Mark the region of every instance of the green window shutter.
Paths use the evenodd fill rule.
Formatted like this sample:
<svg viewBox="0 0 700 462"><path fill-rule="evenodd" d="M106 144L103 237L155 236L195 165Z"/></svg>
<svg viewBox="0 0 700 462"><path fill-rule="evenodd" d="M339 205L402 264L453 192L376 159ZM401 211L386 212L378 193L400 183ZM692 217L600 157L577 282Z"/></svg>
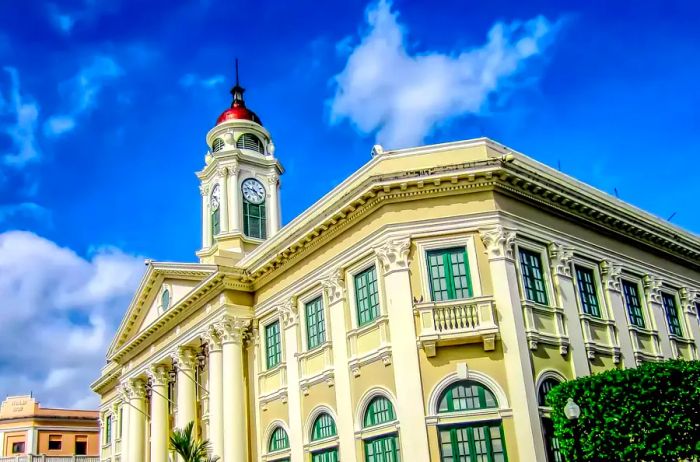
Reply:
<svg viewBox="0 0 700 462"><path fill-rule="evenodd" d="M307 336L307 346L309 350L315 348L324 343L326 339L324 314L322 300L320 296L305 305Z"/></svg>
<svg viewBox="0 0 700 462"><path fill-rule="evenodd" d="M440 445L440 457L442 462L506 462L507 460L501 424L474 424L472 425L462 425L449 428L442 428L439 433Z"/></svg>
<svg viewBox="0 0 700 462"><path fill-rule="evenodd" d="M331 437L337 435L337 431L336 426L334 420L330 415L326 413L321 413L316 419L312 427L312 431L311 440L314 441Z"/></svg>
<svg viewBox="0 0 700 462"><path fill-rule="evenodd" d="M497 407L497 402L492 392L477 382L467 380L458 382L453 384L446 390L442 394L439 400L438 410L440 413L495 408Z"/></svg>
<svg viewBox="0 0 700 462"><path fill-rule="evenodd" d="M379 316L379 299L378 286L376 274L376 269L374 266L358 274L354 277L356 305L357 313L358 325L362 326L371 322Z"/></svg>
<svg viewBox="0 0 700 462"><path fill-rule="evenodd" d="M279 321L275 321L265 327L266 351L266 361L268 369L275 367L281 362L281 347L280 328Z"/></svg>
<svg viewBox="0 0 700 462"><path fill-rule="evenodd" d="M393 421L396 419L393 407L390 401L384 397L376 397L369 403L365 412L364 421L364 427L370 427Z"/></svg>
<svg viewBox="0 0 700 462"><path fill-rule="evenodd" d="M550 377L543 380L539 388L538 393L538 406L547 406L546 401L547 394L556 386L561 383L559 380Z"/></svg>
<svg viewBox="0 0 700 462"><path fill-rule="evenodd" d="M214 210L211 215L211 220L212 236L217 236L220 232L220 207Z"/></svg>
<svg viewBox="0 0 700 462"><path fill-rule="evenodd" d="M119 430L118 432L119 438L122 438L123 434L123 405L119 407Z"/></svg>
<svg viewBox="0 0 700 462"><path fill-rule="evenodd" d="M271 452L277 451L289 448L289 441L287 433L282 427L277 427L271 435L268 447L268 451Z"/></svg>
<svg viewBox="0 0 700 462"><path fill-rule="evenodd" d="M526 249L520 249L520 259L525 295L527 300L542 304L547 305L548 301L544 276L542 268L542 263L540 254Z"/></svg>
<svg viewBox="0 0 700 462"><path fill-rule="evenodd" d="M560 450L560 444L554 433L554 425L552 420L548 418L543 418L542 421L543 432L546 445L547 459L550 462L565 462Z"/></svg>
<svg viewBox="0 0 700 462"><path fill-rule="evenodd" d="M312 453L312 462L338 462L339 458L338 457L338 448L329 448L331 449L326 449L318 452Z"/></svg>
<svg viewBox="0 0 700 462"><path fill-rule="evenodd" d="M364 441L365 451L365 462L400 462L398 443L398 437L395 435L390 435L370 440Z"/></svg>
<svg viewBox="0 0 700 462"><path fill-rule="evenodd" d="M243 200L243 216L244 234L247 236L260 239L266 239L266 209L265 202L258 204L254 204L244 199Z"/></svg>
<svg viewBox="0 0 700 462"><path fill-rule="evenodd" d="M433 301L453 300L463 298L468 298L472 296L471 280L466 252L464 248L454 248L431 251L427 252L428 269L431 293Z"/></svg>
<svg viewBox="0 0 700 462"><path fill-rule="evenodd" d="M637 284L624 280L622 282L622 288L629 319L631 324L639 327L644 328L645 326Z"/></svg>
<svg viewBox="0 0 700 462"><path fill-rule="evenodd" d="M669 328L669 332L673 335L677 336L682 337L682 331L679 317L677 307L675 301L675 297L671 295L666 293L662 293L662 302L666 316Z"/></svg>
<svg viewBox="0 0 700 462"><path fill-rule="evenodd" d="M594 275L592 270L584 267L576 266L575 268L578 290L582 306L582 311L586 314L596 317L601 317L600 312L600 307L597 294Z"/></svg>

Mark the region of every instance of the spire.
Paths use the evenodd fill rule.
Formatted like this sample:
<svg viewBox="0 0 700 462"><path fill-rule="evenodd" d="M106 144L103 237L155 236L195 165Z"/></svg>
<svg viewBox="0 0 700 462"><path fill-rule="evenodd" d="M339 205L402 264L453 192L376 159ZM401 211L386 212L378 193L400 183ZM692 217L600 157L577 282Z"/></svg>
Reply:
<svg viewBox="0 0 700 462"><path fill-rule="evenodd" d="M231 107L241 106L245 108L245 103L243 98L243 94L245 90L239 83L239 74L238 57L235 60L235 70L236 78L235 85L230 91L233 97L233 99Z"/></svg>

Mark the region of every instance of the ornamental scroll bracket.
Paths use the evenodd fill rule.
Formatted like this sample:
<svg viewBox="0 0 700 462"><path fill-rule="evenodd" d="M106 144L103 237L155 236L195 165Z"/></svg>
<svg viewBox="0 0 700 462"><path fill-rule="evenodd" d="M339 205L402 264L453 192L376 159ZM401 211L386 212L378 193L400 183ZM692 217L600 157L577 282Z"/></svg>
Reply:
<svg viewBox="0 0 700 462"><path fill-rule="evenodd" d="M327 278L321 281L323 287L327 295L331 305L343 299L345 294L345 282L343 278L343 272L338 268L333 271Z"/></svg>
<svg viewBox="0 0 700 462"><path fill-rule="evenodd" d="M490 260L503 258L513 260L514 258L514 247L516 236L516 232L513 230L505 228L501 225L498 225L494 228L480 230L480 236L485 247Z"/></svg>
<svg viewBox="0 0 700 462"><path fill-rule="evenodd" d="M390 272L408 269L409 260L408 256L410 251L410 237L402 237L400 238L393 238L388 240L383 244L375 248L375 253L379 259L385 274Z"/></svg>
<svg viewBox="0 0 700 462"><path fill-rule="evenodd" d="M600 267L603 285L607 290L619 292L621 289L621 277L622 269L620 265L608 260L600 262Z"/></svg>

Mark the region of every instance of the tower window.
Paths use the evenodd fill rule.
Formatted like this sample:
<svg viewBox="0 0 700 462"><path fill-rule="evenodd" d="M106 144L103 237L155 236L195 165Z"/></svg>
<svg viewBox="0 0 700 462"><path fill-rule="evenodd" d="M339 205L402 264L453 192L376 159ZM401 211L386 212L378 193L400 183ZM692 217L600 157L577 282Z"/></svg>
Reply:
<svg viewBox="0 0 700 462"><path fill-rule="evenodd" d="M245 199L243 201L243 212L244 232L246 236L261 239L266 239L266 216L265 203L255 204Z"/></svg>
<svg viewBox="0 0 700 462"><path fill-rule="evenodd" d="M224 141L220 138L217 138L213 140L212 147L212 151L214 152L222 151L225 145Z"/></svg>
<svg viewBox="0 0 700 462"><path fill-rule="evenodd" d="M264 153L264 149L262 141L256 136L252 134L248 133L243 133L238 139L236 143L236 147L240 149L246 149L255 151L260 153Z"/></svg>
<svg viewBox="0 0 700 462"><path fill-rule="evenodd" d="M215 236L219 234L221 230L220 215L220 189L218 184L216 184L213 189L211 195L210 201L211 213L211 228L212 236Z"/></svg>

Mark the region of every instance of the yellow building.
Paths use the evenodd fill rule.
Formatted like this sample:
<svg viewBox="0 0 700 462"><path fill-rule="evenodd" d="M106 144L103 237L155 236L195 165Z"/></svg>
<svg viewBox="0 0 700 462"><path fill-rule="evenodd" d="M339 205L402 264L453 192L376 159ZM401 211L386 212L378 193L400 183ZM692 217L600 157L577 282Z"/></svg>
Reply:
<svg viewBox="0 0 700 462"><path fill-rule="evenodd" d="M700 341L700 238L486 138L390 151L375 145L368 162L294 220L280 228L279 177L283 173L269 133L244 103L239 85L233 88L234 102L205 137L210 150L200 171L203 239L198 263L147 263L147 270L107 353L107 362L93 388L102 397L101 418L115 427L102 449L102 461L168 461L168 434L194 420L198 435L211 440L213 452L225 462L264 461L321 462L347 461L402 462L477 460L523 462L558 460L542 396L558 381L665 358L697 358Z"/></svg>
<svg viewBox="0 0 700 462"><path fill-rule="evenodd" d="M15 457L29 454L51 456L62 461L59 456L99 456L99 411L44 408L30 395L7 397L0 406L0 460L16 460ZM72 459L68 457L64 460Z"/></svg>

